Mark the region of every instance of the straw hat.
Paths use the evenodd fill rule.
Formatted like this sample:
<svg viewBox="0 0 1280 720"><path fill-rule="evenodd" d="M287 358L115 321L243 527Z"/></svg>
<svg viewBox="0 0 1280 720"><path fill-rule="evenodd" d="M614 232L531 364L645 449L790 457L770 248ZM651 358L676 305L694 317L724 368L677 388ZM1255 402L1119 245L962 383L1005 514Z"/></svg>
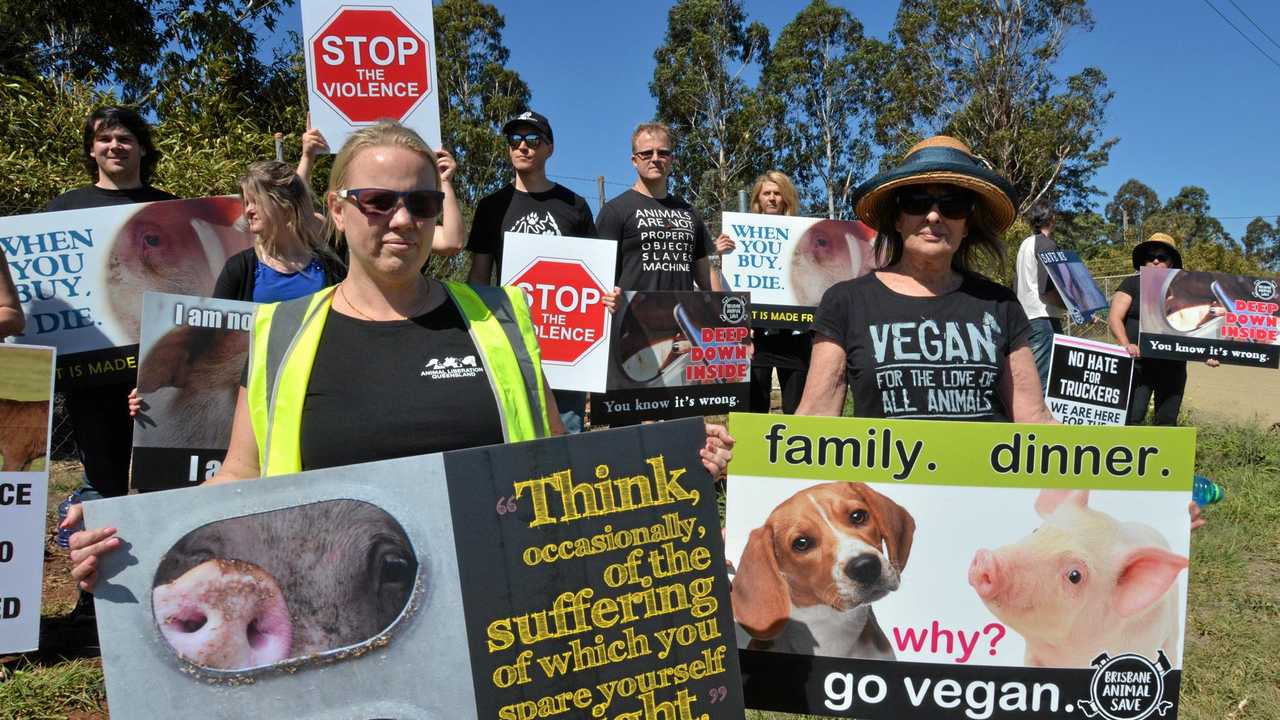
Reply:
<svg viewBox="0 0 1280 720"><path fill-rule="evenodd" d="M1146 254L1152 250L1159 249L1168 250L1174 258L1168 266L1181 269L1182 265L1182 259L1174 238L1167 234L1158 232L1153 234L1145 241L1137 244L1132 251L1132 261L1134 269L1137 270L1141 268Z"/></svg>
<svg viewBox="0 0 1280 720"><path fill-rule="evenodd" d="M1015 220L1014 191L1008 181L991 170L974 157L969 147L959 140L950 136L938 135L924 140L912 147L900 165L877 175L859 186L854 195L855 213L862 222L878 230L875 224L884 214L880 211L885 203L893 203L894 190L909 185L934 184L947 184L959 186L973 191L993 222L997 233L1003 233Z"/></svg>

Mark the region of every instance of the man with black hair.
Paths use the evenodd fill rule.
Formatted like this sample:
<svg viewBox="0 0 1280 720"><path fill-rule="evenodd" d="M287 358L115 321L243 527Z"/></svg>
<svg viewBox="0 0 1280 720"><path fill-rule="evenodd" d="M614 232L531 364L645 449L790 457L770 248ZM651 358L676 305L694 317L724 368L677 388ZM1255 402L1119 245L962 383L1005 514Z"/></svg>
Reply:
<svg viewBox="0 0 1280 720"><path fill-rule="evenodd" d="M83 128L82 161L92 183L61 194L46 205L43 211L50 212L176 199L174 195L150 186L149 181L161 154L153 145L149 124L135 111L127 107L100 107L86 118ZM84 466L85 486L73 496L73 500L125 495L128 490L128 474L132 442L132 424L127 403L129 392L136 384L136 377L122 382L104 386L77 389L64 394L67 411L73 427L73 434Z"/></svg>
<svg viewBox="0 0 1280 720"><path fill-rule="evenodd" d="M1050 201L1042 199L1034 204L1027 214L1027 219L1034 233L1023 241L1016 256L1015 292L1030 322L1030 332L1028 338L1043 389L1047 385L1054 334L1063 332L1062 318L1066 313L1065 306L1044 265L1040 260L1040 253L1055 251L1059 248L1051 238L1056 219L1056 210Z"/></svg>
<svg viewBox="0 0 1280 720"><path fill-rule="evenodd" d="M553 133L548 118L529 109L507 121L502 129L515 177L512 182L478 201L466 247L473 256L468 282L475 284L491 284L501 279L503 240L506 232L594 238L597 234L591 211L585 199L546 177L546 165L554 150ZM581 432L585 413L586 392L555 391L556 402L567 432Z"/></svg>

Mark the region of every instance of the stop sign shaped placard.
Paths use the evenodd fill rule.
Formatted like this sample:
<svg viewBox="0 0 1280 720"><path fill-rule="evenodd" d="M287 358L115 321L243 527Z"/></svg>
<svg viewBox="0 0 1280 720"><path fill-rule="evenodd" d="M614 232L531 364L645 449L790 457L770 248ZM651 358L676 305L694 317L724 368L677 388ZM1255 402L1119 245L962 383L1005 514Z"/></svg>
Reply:
<svg viewBox="0 0 1280 720"><path fill-rule="evenodd" d="M309 49L314 70L314 87L319 96L350 123L369 123L386 118L402 121L430 92L430 64L432 56L427 35L416 29L392 8L342 7L311 37Z"/></svg>
<svg viewBox="0 0 1280 720"><path fill-rule="evenodd" d="M543 362L572 365L577 363L605 340L610 319L602 300L605 289L582 261L554 258L536 258L508 282L523 290L530 305L533 323L537 331Z"/></svg>

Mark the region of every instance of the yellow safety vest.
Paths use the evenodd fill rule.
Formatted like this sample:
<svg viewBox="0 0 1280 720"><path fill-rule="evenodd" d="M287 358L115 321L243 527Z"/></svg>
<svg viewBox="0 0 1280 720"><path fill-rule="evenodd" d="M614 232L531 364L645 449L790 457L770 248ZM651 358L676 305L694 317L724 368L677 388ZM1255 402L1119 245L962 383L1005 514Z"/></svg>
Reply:
<svg viewBox="0 0 1280 720"><path fill-rule="evenodd" d="M300 435L302 412L309 380L335 287L328 287L314 294L286 302L258 306L251 338L248 384L248 405L258 449L261 477L301 472ZM537 339L522 291L513 287L470 286L460 283L446 282L447 293L460 310L481 359L495 397L506 443L546 437L550 429Z"/></svg>

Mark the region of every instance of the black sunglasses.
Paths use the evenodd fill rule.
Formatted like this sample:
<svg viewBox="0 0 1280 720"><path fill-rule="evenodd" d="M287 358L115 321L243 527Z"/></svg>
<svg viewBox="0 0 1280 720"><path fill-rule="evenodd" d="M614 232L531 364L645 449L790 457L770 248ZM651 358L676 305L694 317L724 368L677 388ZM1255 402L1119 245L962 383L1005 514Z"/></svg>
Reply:
<svg viewBox="0 0 1280 720"><path fill-rule="evenodd" d="M927 215L936 204L941 215L946 218L955 220L969 217L973 212L975 200L973 194L965 191L956 191L935 195L917 190L906 190L895 194L896 203L901 211L913 215Z"/></svg>
<svg viewBox="0 0 1280 720"><path fill-rule="evenodd" d="M543 136L538 132L522 133L511 133L507 134L506 138L508 146L512 149L517 149L522 141L526 143L530 149L537 149L541 144Z"/></svg>
<svg viewBox="0 0 1280 720"><path fill-rule="evenodd" d="M1165 253L1158 253L1149 253L1147 256L1146 262L1158 261L1167 265L1171 262L1172 258L1171 256Z"/></svg>
<svg viewBox="0 0 1280 720"><path fill-rule="evenodd" d="M643 160L649 160L653 158L655 154L660 158L669 159L673 156L672 150L665 148L653 148L645 150L633 152L635 156Z"/></svg>
<svg viewBox="0 0 1280 720"><path fill-rule="evenodd" d="M401 201L408 212L416 218L423 219L436 217L441 212L444 196L443 192L438 190L426 190L396 191L379 188L360 188L358 189L343 189L336 192L339 198L352 201L359 209L367 215L381 216L393 212Z"/></svg>

